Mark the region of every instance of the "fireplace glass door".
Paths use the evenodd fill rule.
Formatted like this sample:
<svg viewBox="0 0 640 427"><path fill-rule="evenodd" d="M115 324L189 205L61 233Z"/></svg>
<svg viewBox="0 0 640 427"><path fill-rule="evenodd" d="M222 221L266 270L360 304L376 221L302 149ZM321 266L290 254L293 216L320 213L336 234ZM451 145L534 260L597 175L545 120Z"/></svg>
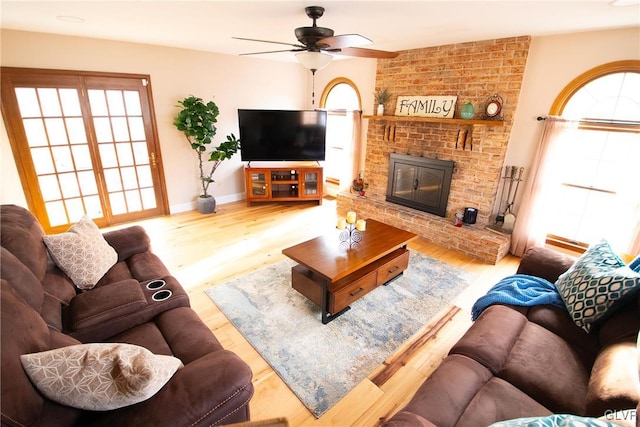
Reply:
<svg viewBox="0 0 640 427"><path fill-rule="evenodd" d="M387 195L386 200L441 216L445 216L452 174L453 162L414 156L391 154Z"/></svg>

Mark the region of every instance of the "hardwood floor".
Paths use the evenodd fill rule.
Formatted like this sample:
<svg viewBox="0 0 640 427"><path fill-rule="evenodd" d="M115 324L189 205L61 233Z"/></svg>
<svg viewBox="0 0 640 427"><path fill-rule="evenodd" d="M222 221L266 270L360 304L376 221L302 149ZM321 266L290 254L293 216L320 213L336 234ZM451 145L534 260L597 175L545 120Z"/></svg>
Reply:
<svg viewBox="0 0 640 427"><path fill-rule="evenodd" d="M234 277L239 276L285 259L282 249L334 229L337 217L335 200L325 199L323 205L313 203L263 204L247 207L244 201L220 205L215 215L201 215L196 212L183 213L139 222L150 235L153 249L187 290L193 308L213 331L224 347L236 353L252 367L254 378L255 394L251 402L251 413L253 421L286 416L291 426L376 426L406 404L416 390L439 364L450 348L470 325L470 308L474 301L501 278L515 272L520 258L509 256L495 266L485 264L461 254L434 245L421 238L414 240L408 248L475 273L478 279L455 300L453 305L443 311L365 380L319 419L315 419L279 377L216 307L204 292L208 288Z"/></svg>

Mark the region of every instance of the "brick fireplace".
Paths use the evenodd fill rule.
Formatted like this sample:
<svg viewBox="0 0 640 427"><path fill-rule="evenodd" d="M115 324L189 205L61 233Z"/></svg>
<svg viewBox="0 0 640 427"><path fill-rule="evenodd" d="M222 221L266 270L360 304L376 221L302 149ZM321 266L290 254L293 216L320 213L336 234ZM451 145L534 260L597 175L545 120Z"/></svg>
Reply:
<svg viewBox="0 0 640 427"><path fill-rule="evenodd" d="M462 106L468 102L474 103L476 119L481 117L486 99L495 93L503 97L503 126L438 121L364 119L367 129L364 177L368 186L365 198L349 193L338 194L338 209L342 211L355 210L359 215L397 224L416 233L433 242L448 248L460 251L489 263L494 264L508 253L510 241L509 236L486 230L485 226L493 219L499 182L519 96L531 37L519 37L457 44L404 51L397 58L377 60L376 91L386 87L393 96L385 109L387 114L394 114L397 95L458 95L455 118L459 118ZM385 201L391 152L454 161L454 168L446 214L444 218ZM455 213L467 207L478 208L477 224L458 227L453 226ZM459 140L460 131L468 134L467 142L463 145ZM395 125L393 137L389 137L389 125Z"/></svg>

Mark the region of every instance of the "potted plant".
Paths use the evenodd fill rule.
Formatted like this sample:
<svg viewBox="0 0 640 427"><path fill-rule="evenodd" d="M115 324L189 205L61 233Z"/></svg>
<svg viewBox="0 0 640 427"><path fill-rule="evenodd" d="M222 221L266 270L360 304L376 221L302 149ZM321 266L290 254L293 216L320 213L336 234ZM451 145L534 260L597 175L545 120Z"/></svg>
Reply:
<svg viewBox="0 0 640 427"><path fill-rule="evenodd" d="M374 93L375 100L377 104L377 115L383 115L384 113L384 106L389 100L391 96L391 95L386 88L383 88L382 90L376 93Z"/></svg>
<svg viewBox="0 0 640 427"><path fill-rule="evenodd" d="M202 192L197 199L197 208L200 213L215 213L216 202L214 197L208 193L209 185L214 181L212 177L214 173L223 161L232 157L240 149L240 141L233 133L227 136L225 141L221 143L207 155L207 148L212 142L217 130L215 124L220 111L214 101L204 102L200 97L190 96L178 102L182 108L175 117L173 123L176 128L184 134L192 149L196 151L198 159L199 171ZM211 162L211 167L207 173L205 161Z"/></svg>

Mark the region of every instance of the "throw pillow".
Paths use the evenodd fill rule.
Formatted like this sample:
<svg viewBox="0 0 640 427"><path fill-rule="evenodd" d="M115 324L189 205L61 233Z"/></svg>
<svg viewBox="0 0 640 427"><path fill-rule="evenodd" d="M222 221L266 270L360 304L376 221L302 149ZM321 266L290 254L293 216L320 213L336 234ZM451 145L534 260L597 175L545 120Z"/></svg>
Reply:
<svg viewBox="0 0 640 427"><path fill-rule="evenodd" d="M640 255L638 255L629 265L629 266L633 271L638 272L640 273Z"/></svg>
<svg viewBox="0 0 640 427"><path fill-rule="evenodd" d="M575 323L587 332L598 322L604 319L640 289L640 274L633 271L617 256L607 241L603 240L599 243L590 247L567 271L560 276L556 282L556 286L569 312Z"/></svg>
<svg viewBox="0 0 640 427"><path fill-rule="evenodd" d="M550 416L540 417L528 417L496 422L490 425L490 427L588 427L620 427L620 425L609 420L566 414L555 414Z"/></svg>
<svg viewBox="0 0 640 427"><path fill-rule="evenodd" d="M115 250L109 245L96 225L86 214L66 232L54 235L47 235L43 237L45 243L53 260L60 269L64 271L79 289L86 290L93 288L96 284L117 261L118 256Z"/></svg>
<svg viewBox="0 0 640 427"><path fill-rule="evenodd" d="M179 368L183 366L180 360L172 356L156 355L144 348L136 345L117 343L96 343L69 346L43 352L21 355L20 359L27 374L38 390L47 397L52 400L65 405L86 410L103 411L116 409L146 400L158 392Z"/></svg>

